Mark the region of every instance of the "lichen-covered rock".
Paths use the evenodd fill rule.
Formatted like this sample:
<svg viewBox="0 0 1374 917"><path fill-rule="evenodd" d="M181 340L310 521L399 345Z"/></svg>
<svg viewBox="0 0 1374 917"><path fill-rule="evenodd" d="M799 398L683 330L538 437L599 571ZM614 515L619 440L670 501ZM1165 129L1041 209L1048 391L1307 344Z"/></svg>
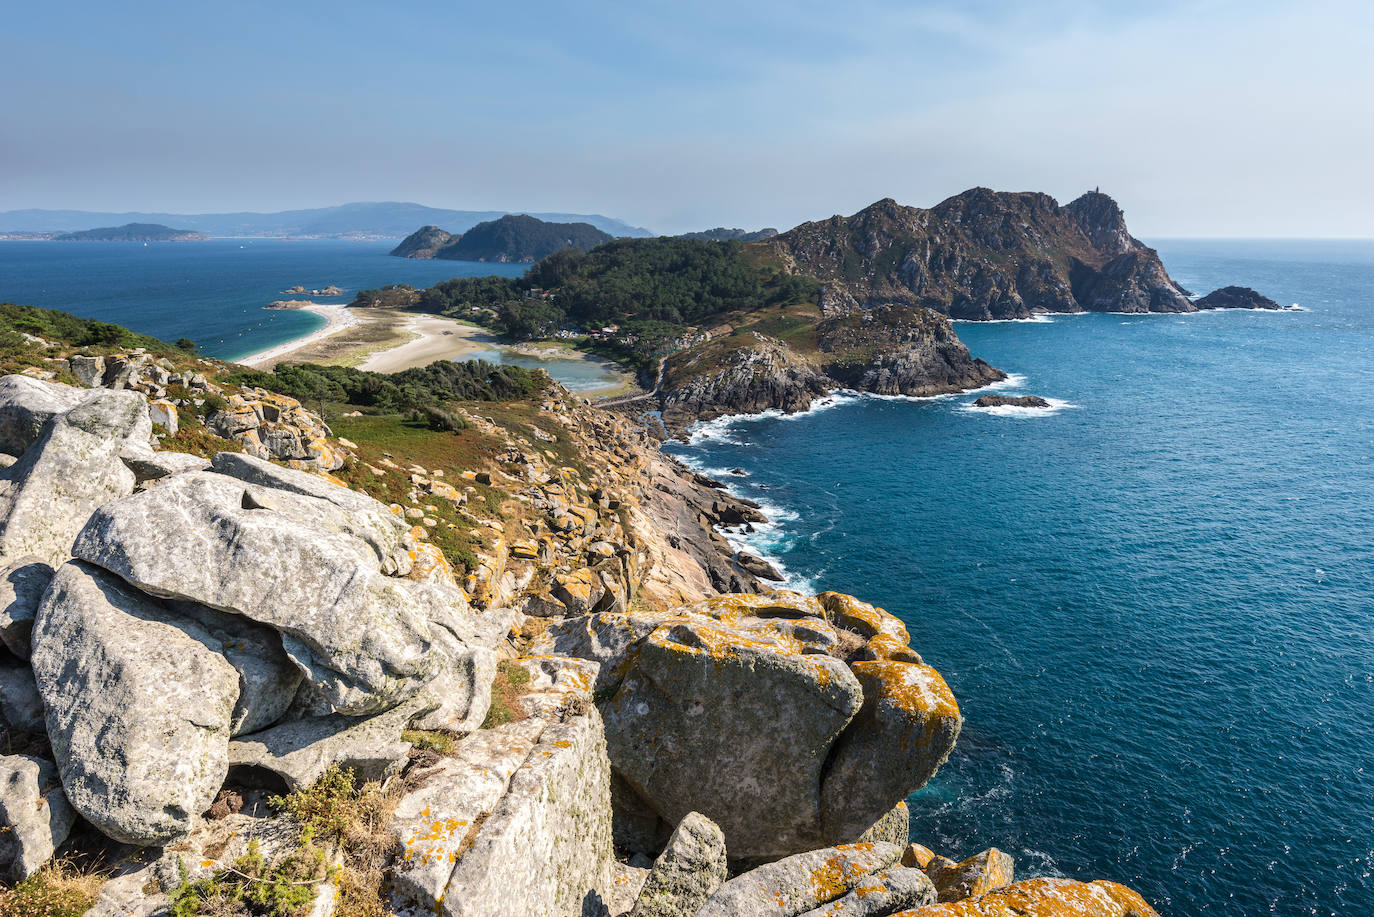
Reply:
<svg viewBox="0 0 1374 917"><path fill-rule="evenodd" d="M523 767L514 773L506 792L459 857L443 901L443 917L579 917L610 896L612 853L609 769L600 714L590 704L587 712L547 726Z"/></svg>
<svg viewBox="0 0 1374 917"><path fill-rule="evenodd" d="M911 843L906 845L902 853L901 860L901 866L924 869L929 865L934 856L933 851L923 845L916 843Z"/></svg>
<svg viewBox="0 0 1374 917"><path fill-rule="evenodd" d="M349 531L348 514L329 501L258 486L217 473L199 472L175 477L148 490L103 506L93 515L74 545L75 556L115 573L149 594L202 604L251 619L279 631L285 651L339 713L362 715L388 709L417 693L448 662L443 653L433 653L429 620L443 613L459 619L467 609L446 606L432 586L382 575L376 546Z"/></svg>
<svg viewBox="0 0 1374 917"><path fill-rule="evenodd" d="M137 479L120 457L130 449L147 452L151 426L144 398L136 393L96 390L73 408L52 418L16 463L0 472L0 556L12 559L32 554L51 564L61 564L71 556L72 541L98 506L131 493Z"/></svg>
<svg viewBox="0 0 1374 917"><path fill-rule="evenodd" d="M900 845L908 845L910 833L910 813L907 805L905 801L899 803L859 837L858 842L882 842Z"/></svg>
<svg viewBox="0 0 1374 917"><path fill-rule="evenodd" d="M220 655L217 642L198 623L177 615L106 572L78 563L67 563L58 570L37 615L34 626L32 663L46 712L47 730L70 804L106 835L129 844L161 844L187 831L196 817L207 809L227 775L230 722L239 694L238 672Z"/></svg>
<svg viewBox="0 0 1374 917"><path fill-rule="evenodd" d="M933 868L928 865L926 870L934 883L940 903L978 897L1013 882L1015 874L1014 858L996 848L989 848L952 866Z"/></svg>
<svg viewBox="0 0 1374 917"><path fill-rule="evenodd" d="M716 622L684 621L659 626L640 644L618 693L606 704L607 738L619 773L671 824L698 810L721 826L734 857L777 857L812 846L821 833L817 792L827 751L862 704L862 690L843 662L827 654L802 652L805 644L779 629L732 629Z"/></svg>
<svg viewBox="0 0 1374 917"><path fill-rule="evenodd" d="M865 878L850 892L813 910L805 912L801 917L884 917L898 911L935 903L936 893L930 879L919 869L894 867L876 872Z"/></svg>
<svg viewBox="0 0 1374 917"><path fill-rule="evenodd" d="M32 668L27 664L0 659L0 713L5 725L15 729L32 732L42 732L46 728L44 709Z"/></svg>
<svg viewBox="0 0 1374 917"><path fill-rule="evenodd" d="M57 768L51 762L24 755L0 756L0 868L6 869L9 881L16 882L29 877L51 858L57 847L65 841L75 820L75 815L63 793Z"/></svg>
<svg viewBox="0 0 1374 917"><path fill-rule="evenodd" d="M524 765L548 722L542 719L531 718L493 729L481 730L459 742L451 755L410 778L419 785L404 795L397 806L389 828L398 845L392 872L394 889L407 900L434 912L440 908L457 860L471 837L491 814L506 791L513 774Z"/></svg>
<svg viewBox="0 0 1374 917"><path fill-rule="evenodd" d="M749 871L725 883L697 913L695 917L796 917L848 894L875 873L893 865L900 855L900 847L883 844L852 844L799 853Z"/></svg>
<svg viewBox="0 0 1374 917"><path fill-rule="evenodd" d="M48 421L78 405L88 394L80 389L56 383L43 381L19 374L0 376L0 452L16 456L22 455L39 437Z"/></svg>
<svg viewBox="0 0 1374 917"><path fill-rule="evenodd" d="M958 707L943 680L911 649L903 622L879 608L833 592L815 598L782 590L755 595L722 595L664 612L603 613L555 622L533 641L534 652L571 654L599 662L598 690L611 697L603 706L612 761L617 772L652 811L670 824L697 810L721 825L734 860L757 861L865 838L907 842L897 809L908 794L923 785L951 750L960 724Z"/></svg>
<svg viewBox="0 0 1374 917"><path fill-rule="evenodd" d="M53 574L53 568L36 556L31 555L11 561L0 574L0 640L17 658L27 660L30 655L30 640L34 615Z"/></svg>
<svg viewBox="0 0 1374 917"><path fill-rule="evenodd" d="M968 898L955 902L937 904L901 912L892 917L1158 917L1157 912L1138 894L1125 886L1105 881L1082 882L1056 878L1037 878L1019 882L990 892L980 897Z"/></svg>
<svg viewBox="0 0 1374 917"><path fill-rule="evenodd" d="M692 917L727 879L728 871L725 838L720 828L702 814L693 812L688 814L677 826L662 853L655 862L636 901L630 917Z"/></svg>
<svg viewBox="0 0 1374 917"><path fill-rule="evenodd" d="M859 835L873 824L874 818L926 783L951 752L963 722L951 691L936 670L922 664L890 660L852 662L851 669L863 687L864 706L832 750L821 793L824 835L831 842Z"/></svg>
<svg viewBox="0 0 1374 917"><path fill-rule="evenodd" d="M346 454L330 440L331 432L318 416L304 409L296 399L264 390L245 387L241 392L230 396L226 409L213 413L207 420L207 427L217 435L238 442L248 453L261 459L274 459L289 463L294 468L333 471L343 466Z"/></svg>
<svg viewBox="0 0 1374 917"><path fill-rule="evenodd" d="M220 612L203 605L183 602L169 604L175 612L200 623L221 646L224 657L239 674L239 695L231 720L231 736L257 732L280 720L289 708L304 676L282 648L280 637L275 631L243 617Z"/></svg>

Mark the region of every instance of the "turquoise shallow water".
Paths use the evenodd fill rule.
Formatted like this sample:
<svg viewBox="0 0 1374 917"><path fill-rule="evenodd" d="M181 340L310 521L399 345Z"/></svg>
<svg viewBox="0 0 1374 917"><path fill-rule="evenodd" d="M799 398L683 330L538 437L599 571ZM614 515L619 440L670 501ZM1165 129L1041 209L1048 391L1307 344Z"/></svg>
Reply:
<svg viewBox="0 0 1374 917"><path fill-rule="evenodd" d="M971 410L972 395L922 401L850 397L806 415L713 422L695 444L673 449L702 469L747 469L733 489L766 504L777 524L741 539L782 561L794 585L850 591L904 617L919 652L943 673L961 703L967 726L950 761L912 803L914 837L957 859L994 844L1014 854L1021 872L1111 879L1131 884L1167 915L1374 915L1374 316L1374 243L1165 242L1158 246L1173 277L1197 292L1239 282L1310 311L1209 313L1189 316L1064 315L1042 323L960 324L959 333L975 353L1014 375L1010 391L1056 398L1061 407L1044 414Z"/></svg>

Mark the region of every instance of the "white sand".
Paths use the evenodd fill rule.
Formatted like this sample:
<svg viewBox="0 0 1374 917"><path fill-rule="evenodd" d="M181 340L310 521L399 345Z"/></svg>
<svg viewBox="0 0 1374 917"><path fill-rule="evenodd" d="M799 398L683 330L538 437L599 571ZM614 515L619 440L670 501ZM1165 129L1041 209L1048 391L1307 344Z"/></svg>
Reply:
<svg viewBox="0 0 1374 917"><path fill-rule="evenodd" d="M319 342L347 328L357 325L360 321L356 314L345 305L341 304L313 304L301 307L302 311L308 311L324 317L327 323L324 327L308 335L239 359L235 362L252 367L270 369L274 364L295 351Z"/></svg>

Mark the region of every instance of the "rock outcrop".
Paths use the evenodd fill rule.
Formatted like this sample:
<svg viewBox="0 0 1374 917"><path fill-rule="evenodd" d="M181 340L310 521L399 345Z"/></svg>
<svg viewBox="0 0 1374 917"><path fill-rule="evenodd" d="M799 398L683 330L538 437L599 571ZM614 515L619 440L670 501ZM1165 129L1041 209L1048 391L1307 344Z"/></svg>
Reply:
<svg viewBox="0 0 1374 917"><path fill-rule="evenodd" d="M962 320L1025 318L1036 312L1118 311L1189 312L1195 309L1184 291L1168 277L1156 253L1129 235L1120 207L1108 196L1093 191L1062 207L1046 194L997 192L976 187L928 209L903 206L887 198L853 215L803 224L771 241L792 270L813 276L828 284L821 307L832 314L885 303L924 306Z"/></svg>
<svg viewBox="0 0 1374 917"><path fill-rule="evenodd" d="M1119 884L1105 881L1082 882L1055 878L1037 878L1016 883L981 896L904 911L894 917L1078 917L1085 914L1094 917L1158 917L1157 912L1132 890Z"/></svg>
<svg viewBox="0 0 1374 917"><path fill-rule="evenodd" d="M641 890L629 917L691 917L724 884L728 875L727 852L724 836L719 827L704 816L693 811L679 822L662 853L658 856Z"/></svg>
<svg viewBox="0 0 1374 917"><path fill-rule="evenodd" d="M1051 403L1045 399L1037 396L1008 396L997 394L988 394L980 397L973 402L973 406L981 408L1014 407L1040 409L1046 409L1052 407Z"/></svg>
<svg viewBox="0 0 1374 917"><path fill-rule="evenodd" d="M785 591L753 596L723 596L664 613L598 614L553 625L535 642L535 651L573 655L599 662L610 757L617 772L652 811L672 825L698 811L722 827L733 860L770 859L860 837L931 776L953 746L961 724L958 707L943 680L911 650L901 622L877 608L834 593L812 598Z"/></svg>
<svg viewBox="0 0 1374 917"><path fill-rule="evenodd" d="M1285 307L1251 288L1233 285L1220 288L1196 300L1194 304L1199 310L1218 309L1246 309L1281 310Z"/></svg>
<svg viewBox="0 0 1374 917"><path fill-rule="evenodd" d="M66 839L75 821L75 814L67 802L60 783L57 769L51 762L26 755L7 755L0 758L0 867L11 881L20 881L33 874L52 857L55 851Z"/></svg>

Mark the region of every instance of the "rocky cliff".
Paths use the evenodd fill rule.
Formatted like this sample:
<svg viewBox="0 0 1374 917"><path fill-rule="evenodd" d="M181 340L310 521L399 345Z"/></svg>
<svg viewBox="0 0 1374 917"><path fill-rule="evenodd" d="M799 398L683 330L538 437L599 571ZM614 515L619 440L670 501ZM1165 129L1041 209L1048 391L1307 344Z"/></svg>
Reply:
<svg viewBox="0 0 1374 917"><path fill-rule="evenodd" d="M972 355L957 337L948 318L927 308L894 305L855 310L822 318L792 316L790 323L765 320L670 357L666 362L659 395L665 427L679 433L695 421L728 414L757 413L771 408L789 413L808 409L815 399L839 388L888 395L929 396L977 388L1005 378L1005 374ZM760 329L781 330L785 337L766 335Z"/></svg>
<svg viewBox="0 0 1374 917"><path fill-rule="evenodd" d="M1129 312L1191 312L1197 308L1165 271L1157 253L1129 234L1121 208L1107 195L1091 191L1063 207L1047 194L1007 193L976 187L928 209L904 206L886 198L850 216L802 224L771 241L792 270L813 276L826 283L821 305L828 314L876 304L922 305L956 318L977 320L1024 318L1036 312L1114 311Z"/></svg>
<svg viewBox="0 0 1374 917"><path fill-rule="evenodd" d="M438 251L457 237L436 226L429 225L420 228L403 239L389 254L395 256L417 259L433 259Z"/></svg>

